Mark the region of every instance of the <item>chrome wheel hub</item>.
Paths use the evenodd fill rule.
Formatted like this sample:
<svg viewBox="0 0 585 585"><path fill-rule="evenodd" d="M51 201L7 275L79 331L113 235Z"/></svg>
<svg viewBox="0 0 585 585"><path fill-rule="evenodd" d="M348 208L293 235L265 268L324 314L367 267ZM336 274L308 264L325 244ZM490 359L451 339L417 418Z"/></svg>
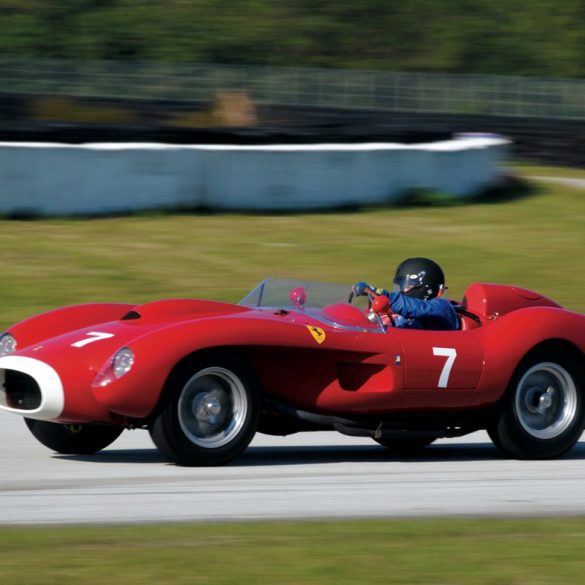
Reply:
<svg viewBox="0 0 585 585"><path fill-rule="evenodd" d="M231 371L223 368L211 367L202 370L189 379L182 389L178 404L178 411L179 423L184 434L193 443L201 447L212 448L218 448L228 443L239 433L245 422L248 407L246 391L240 379Z"/></svg>
<svg viewBox="0 0 585 585"><path fill-rule="evenodd" d="M218 421L218 418L222 411L222 405L220 400L221 396L213 393L201 393L192 398L192 414L198 421L212 425L216 425Z"/></svg>
<svg viewBox="0 0 585 585"><path fill-rule="evenodd" d="M569 373L561 365L551 362L543 362L533 366L523 375L516 388L515 403L515 411L519 421L524 430L533 437L540 439L554 439L566 431L574 420L577 412L577 393L574 381Z"/></svg>

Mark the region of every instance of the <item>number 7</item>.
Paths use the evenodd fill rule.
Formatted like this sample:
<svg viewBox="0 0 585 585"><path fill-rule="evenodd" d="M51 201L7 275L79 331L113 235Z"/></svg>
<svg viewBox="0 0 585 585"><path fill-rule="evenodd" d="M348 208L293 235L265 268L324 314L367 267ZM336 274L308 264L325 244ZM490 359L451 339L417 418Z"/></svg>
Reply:
<svg viewBox="0 0 585 585"><path fill-rule="evenodd" d="M448 382L451 370L455 360L457 356L456 348L451 348L433 347L433 355L447 357L447 359L444 365L441 373L439 378L438 385L439 388L445 388L448 386Z"/></svg>
<svg viewBox="0 0 585 585"><path fill-rule="evenodd" d="M87 332L87 337L83 339L71 344L71 347L75 347L79 348L83 347L88 344L98 341L114 337L114 334L101 332Z"/></svg>

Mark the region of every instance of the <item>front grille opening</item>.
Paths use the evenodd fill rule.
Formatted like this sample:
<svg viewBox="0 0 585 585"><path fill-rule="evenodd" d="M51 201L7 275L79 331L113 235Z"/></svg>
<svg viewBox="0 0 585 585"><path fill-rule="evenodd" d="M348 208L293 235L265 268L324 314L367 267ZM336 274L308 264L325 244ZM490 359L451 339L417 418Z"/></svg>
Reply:
<svg viewBox="0 0 585 585"><path fill-rule="evenodd" d="M36 410L41 404L41 392L39 386L33 377L27 374L21 372L7 369L9 370L4 370L4 389L6 405L11 408L22 410Z"/></svg>

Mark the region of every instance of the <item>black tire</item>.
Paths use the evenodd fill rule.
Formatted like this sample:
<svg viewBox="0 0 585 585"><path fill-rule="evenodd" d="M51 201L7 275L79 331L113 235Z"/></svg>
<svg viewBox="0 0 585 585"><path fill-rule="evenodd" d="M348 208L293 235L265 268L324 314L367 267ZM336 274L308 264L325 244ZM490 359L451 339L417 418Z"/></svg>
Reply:
<svg viewBox="0 0 585 585"><path fill-rule="evenodd" d="M572 448L582 434L585 423L585 376L581 367L571 358L560 354L539 352L531 355L521 363L512 379L495 422L487 430L495 446L506 455L519 459L548 459L558 457Z"/></svg>
<svg viewBox="0 0 585 585"><path fill-rule="evenodd" d="M252 371L244 361L230 354L217 353L194 361L171 376L165 392L170 398L165 408L155 420L150 429L152 440L164 456L177 464L187 466L212 466L225 464L240 455L251 441L258 427L261 401L259 387Z"/></svg>
<svg viewBox="0 0 585 585"><path fill-rule="evenodd" d="M421 437L397 438L386 438L382 437L377 439L374 439L377 443L385 447L393 453L393 454L401 456L415 455L434 442L435 438Z"/></svg>
<svg viewBox="0 0 585 585"><path fill-rule="evenodd" d="M101 424L62 424L25 418L25 423L35 438L41 443L50 449L62 454L74 454L81 455L92 454L105 448L115 441L125 428L120 426Z"/></svg>

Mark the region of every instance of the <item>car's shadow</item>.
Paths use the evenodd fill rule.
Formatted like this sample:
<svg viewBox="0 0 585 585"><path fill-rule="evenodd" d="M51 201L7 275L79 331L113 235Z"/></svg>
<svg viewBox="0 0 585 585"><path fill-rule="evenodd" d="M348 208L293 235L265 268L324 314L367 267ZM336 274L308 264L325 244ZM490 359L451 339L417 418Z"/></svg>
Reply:
<svg viewBox="0 0 585 585"><path fill-rule="evenodd" d="M476 444L452 446L433 445L416 453L406 455L394 453L387 449L378 445L302 447L251 447L232 465L239 466L286 465L296 465L355 462L379 462L396 461L413 463L427 461L465 461L501 459L502 455L489 443L484 444Z"/></svg>
<svg viewBox="0 0 585 585"><path fill-rule="evenodd" d="M430 446L416 454L406 456L394 454L389 450L377 445L321 446L251 446L239 457L228 465L234 467L249 467L273 465L312 465L353 462L380 462L395 461L405 463L440 462L465 462L498 460L507 459L490 442L484 443L438 443ZM55 459L115 464L167 463L167 461L157 450L153 449L119 449L105 450L92 455L66 455L54 454ZM578 444L561 458L567 460L585 460L585 442Z"/></svg>

